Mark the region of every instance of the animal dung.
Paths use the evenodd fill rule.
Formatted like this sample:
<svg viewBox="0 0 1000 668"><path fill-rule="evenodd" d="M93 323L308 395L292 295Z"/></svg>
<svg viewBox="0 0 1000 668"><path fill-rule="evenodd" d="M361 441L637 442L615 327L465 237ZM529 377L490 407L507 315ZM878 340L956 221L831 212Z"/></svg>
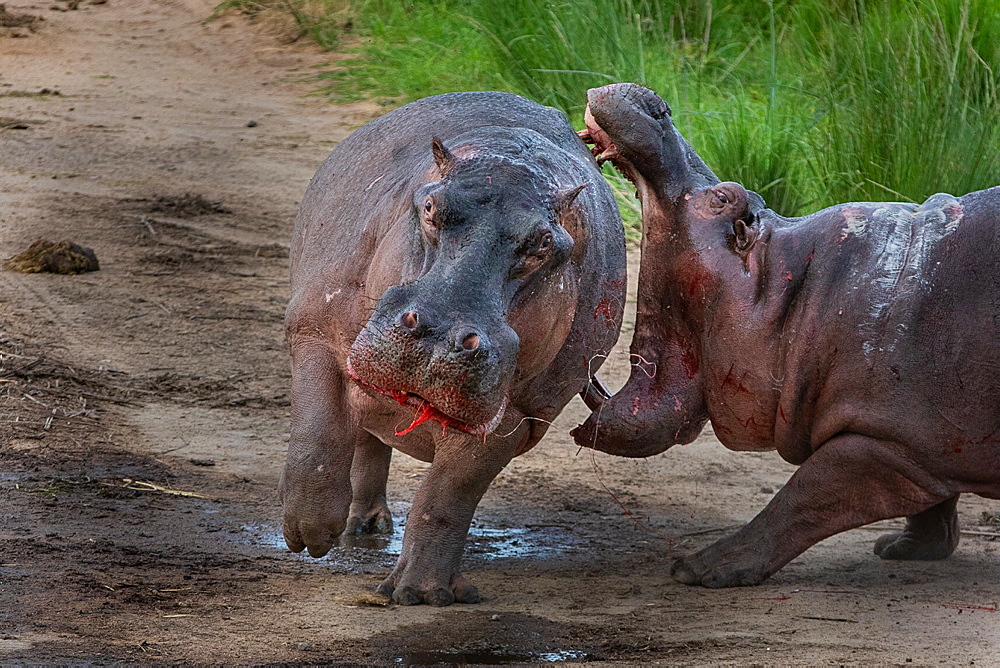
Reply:
<svg viewBox="0 0 1000 668"><path fill-rule="evenodd" d="M99 263L96 254L92 249L67 241L56 243L41 239L31 244L28 249L3 261L3 269L25 274L45 272L63 274L78 274L100 270Z"/></svg>

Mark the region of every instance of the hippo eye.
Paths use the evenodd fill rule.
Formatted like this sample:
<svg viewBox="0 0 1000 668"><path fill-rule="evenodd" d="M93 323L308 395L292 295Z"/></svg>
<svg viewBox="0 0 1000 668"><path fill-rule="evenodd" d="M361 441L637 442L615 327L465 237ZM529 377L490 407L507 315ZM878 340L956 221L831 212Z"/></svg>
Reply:
<svg viewBox="0 0 1000 668"><path fill-rule="evenodd" d="M538 245L537 250L539 252L547 252L552 247L553 243L553 236L551 232L547 232L541 239Z"/></svg>
<svg viewBox="0 0 1000 668"><path fill-rule="evenodd" d="M424 211L427 213L431 213L434 207L433 203L431 199L427 199L424 205Z"/></svg>
<svg viewBox="0 0 1000 668"><path fill-rule="evenodd" d="M716 191L716 198L720 203L725 204L729 203L729 199L726 194L720 191Z"/></svg>

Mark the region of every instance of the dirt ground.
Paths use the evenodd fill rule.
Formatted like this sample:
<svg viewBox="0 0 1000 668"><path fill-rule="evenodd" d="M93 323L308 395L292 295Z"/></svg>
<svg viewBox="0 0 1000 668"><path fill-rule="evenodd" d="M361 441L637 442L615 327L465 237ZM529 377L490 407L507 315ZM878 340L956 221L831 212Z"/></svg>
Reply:
<svg viewBox="0 0 1000 668"><path fill-rule="evenodd" d="M817 545L758 588L716 591L675 584L667 574L672 557L701 547L751 518L794 470L773 454L729 453L707 432L695 444L636 462L579 452L567 434L587 413L575 400L538 448L513 462L495 482L477 512L464 567L486 598L475 607L374 607L365 599L394 563L408 504L427 467L397 453L390 480L390 500L399 526L393 538L335 550L323 560L292 554L282 546L276 486L288 436L288 374L281 319L287 295L287 246L298 200L316 168L335 143L382 109L372 102L337 107L314 95L313 69L331 58L231 14L206 23L216 0L7 0L4 16L41 17L0 22L0 258L10 257L40 238L72 241L95 249L102 269L77 276L0 272L0 663L355 663L372 664L590 662L693 664L1000 664L1000 574L995 503L967 496L959 506L966 534L955 556L942 563L882 563L870 550L879 531L854 530ZM603 373L615 388L623 382L629 365L619 349Z"/></svg>

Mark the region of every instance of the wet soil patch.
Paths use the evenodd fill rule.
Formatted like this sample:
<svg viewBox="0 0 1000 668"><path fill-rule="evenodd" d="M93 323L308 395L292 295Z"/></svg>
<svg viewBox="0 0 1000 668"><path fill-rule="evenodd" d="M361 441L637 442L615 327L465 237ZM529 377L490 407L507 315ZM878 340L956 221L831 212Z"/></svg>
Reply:
<svg viewBox="0 0 1000 668"><path fill-rule="evenodd" d="M184 466L127 450L137 435L128 431L115 433L114 443L76 447L70 439L50 438L43 447L28 450L18 447L0 448L4 473L0 478L0 506L3 518L17 518L0 528L0 588L5 602L13 606L0 609L0 622L10 640L23 640L25 654L7 653L4 661L79 662L72 639L81 634L96 634L84 662L123 661L142 662L175 656L175 641L162 642L164 629L210 617L240 625L250 611L276 602L286 581L322 568L321 564L279 555L259 555L233 539L244 532L239 517L251 511L263 494L259 484L231 475L201 475ZM16 649L15 643L2 643L0 648ZM145 639L127 641L133 633Z"/></svg>
<svg viewBox="0 0 1000 668"><path fill-rule="evenodd" d="M594 643L593 629L578 625L567 626L539 617L518 613L495 615L479 612L449 612L433 623L406 626L391 632L379 635L372 639L372 645L379 648L370 655L371 660L402 665L473 664L494 665L568 661L581 661L597 657L600 646Z"/></svg>
<svg viewBox="0 0 1000 668"><path fill-rule="evenodd" d="M407 625L393 631L375 636L371 641L370 661L398 665L517 665L571 662L640 661L648 659L662 649L654 639L641 637L624 623L607 625L556 622L543 617L520 613L493 614L486 612L464 610L446 612L430 624ZM682 655L693 648L678 642L668 653Z"/></svg>

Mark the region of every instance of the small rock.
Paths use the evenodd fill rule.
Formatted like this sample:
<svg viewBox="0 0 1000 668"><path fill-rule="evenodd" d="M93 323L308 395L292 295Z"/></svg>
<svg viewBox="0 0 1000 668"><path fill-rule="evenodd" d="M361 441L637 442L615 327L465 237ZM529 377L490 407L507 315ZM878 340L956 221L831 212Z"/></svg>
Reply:
<svg viewBox="0 0 1000 668"><path fill-rule="evenodd" d="M501 618L499 614L495 614L491 616L491 620L494 621L500 621Z"/></svg>
<svg viewBox="0 0 1000 668"><path fill-rule="evenodd" d="M774 492L774 490L770 487L766 486L762 486L759 491L761 492L759 493L770 494Z"/></svg>
<svg viewBox="0 0 1000 668"><path fill-rule="evenodd" d="M309 650L310 646L309 643L305 642L299 642L297 645L297 649L303 651Z"/></svg>
<svg viewBox="0 0 1000 668"><path fill-rule="evenodd" d="M254 120L250 120L246 125L246 127L251 128L256 127L258 126L258 122Z"/></svg>

